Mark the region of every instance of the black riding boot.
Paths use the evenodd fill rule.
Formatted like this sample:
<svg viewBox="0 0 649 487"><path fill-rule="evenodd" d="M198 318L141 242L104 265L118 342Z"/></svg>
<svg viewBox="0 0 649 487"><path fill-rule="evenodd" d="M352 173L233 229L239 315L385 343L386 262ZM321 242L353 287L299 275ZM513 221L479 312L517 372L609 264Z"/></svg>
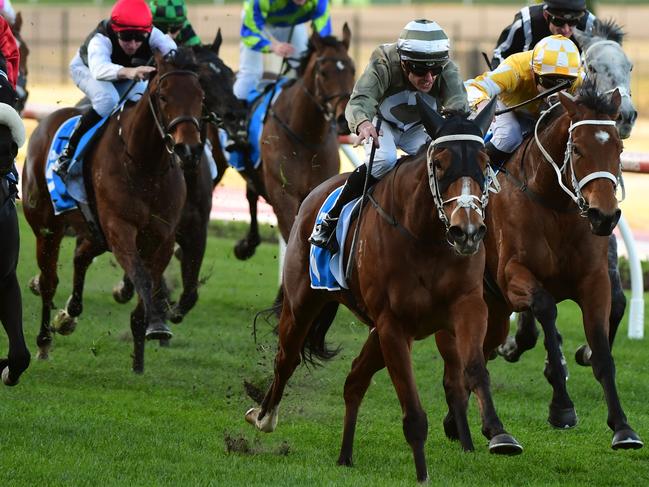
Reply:
<svg viewBox="0 0 649 487"><path fill-rule="evenodd" d="M78 144L82 135L95 125L102 117L91 107L88 112L86 112L82 115L69 138L69 142L60 155L56 165L53 170L61 179L65 180L67 177L67 173Z"/></svg>
<svg viewBox="0 0 649 487"><path fill-rule="evenodd" d="M312 234L309 239L310 244L323 248L329 248L334 251L330 245L330 241L334 233L340 213L345 205L356 198L362 196L363 188L367 171L367 165L363 164L354 170L349 176L336 201L333 206L324 217L321 223L317 224ZM370 175L370 181L368 181L368 186L377 180Z"/></svg>
<svg viewBox="0 0 649 487"><path fill-rule="evenodd" d="M500 150L495 147L492 142L488 142L485 146L485 150L489 156L491 166L495 168L500 168L504 166L512 154Z"/></svg>

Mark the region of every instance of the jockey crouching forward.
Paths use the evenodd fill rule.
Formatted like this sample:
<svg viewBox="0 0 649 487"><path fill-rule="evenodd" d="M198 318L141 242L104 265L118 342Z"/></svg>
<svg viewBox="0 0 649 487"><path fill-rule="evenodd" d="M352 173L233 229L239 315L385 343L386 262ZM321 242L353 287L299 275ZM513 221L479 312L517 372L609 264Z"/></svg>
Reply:
<svg viewBox="0 0 649 487"><path fill-rule="evenodd" d="M574 92L581 83L581 61L579 51L574 43L561 35L552 35L541 40L532 50L511 55L495 69L465 82L470 104L473 109L479 109L495 96L499 96L498 106L500 109L513 106L528 100L568 80L572 83L567 91ZM540 113L543 102L539 100L528 104L516 110L496 116L491 126L493 138L485 145L493 166L502 166L523 140L525 132L533 126Z"/></svg>
<svg viewBox="0 0 649 487"><path fill-rule="evenodd" d="M456 65L449 58L450 43L446 34L436 22L422 19L409 22L402 31L396 43L380 45L373 53L366 69L356 83L346 109L346 117L351 131L359 136L358 143L364 142L365 163L350 174L334 205L314 231L309 240L314 246L327 247L334 232L339 215L344 205L362 195L372 144L376 147L369 183L378 181L397 164L397 148L411 155L430 140L420 119L416 104L416 93L421 93L431 105L444 110L467 113L468 109L467 95ZM381 132L377 134L375 127L378 112L384 121Z"/></svg>
<svg viewBox="0 0 649 487"><path fill-rule="evenodd" d="M89 99L92 105L89 111L83 114L70 137L69 143L60 156L54 171L65 181L68 169L81 136L104 117L110 114L130 85L129 79L139 81L131 90L129 100L137 100L146 88L146 80L156 69L152 66L144 66L156 49L165 55L176 48L175 42L159 30L153 27L151 10L144 0L119 0L113 7L110 19L101 21L95 30L87 37L70 64L70 74L75 84Z"/></svg>

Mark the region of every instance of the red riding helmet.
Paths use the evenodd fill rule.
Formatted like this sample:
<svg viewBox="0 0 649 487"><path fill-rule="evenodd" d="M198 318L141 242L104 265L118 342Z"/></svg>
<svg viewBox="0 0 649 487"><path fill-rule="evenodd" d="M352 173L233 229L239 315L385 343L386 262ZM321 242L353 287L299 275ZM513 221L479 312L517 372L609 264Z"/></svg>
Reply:
<svg viewBox="0 0 649 487"><path fill-rule="evenodd" d="M127 30L137 30L147 32L151 32L152 28L152 14L150 8L144 0L118 0L113 7L111 14L111 24L113 31L117 32Z"/></svg>

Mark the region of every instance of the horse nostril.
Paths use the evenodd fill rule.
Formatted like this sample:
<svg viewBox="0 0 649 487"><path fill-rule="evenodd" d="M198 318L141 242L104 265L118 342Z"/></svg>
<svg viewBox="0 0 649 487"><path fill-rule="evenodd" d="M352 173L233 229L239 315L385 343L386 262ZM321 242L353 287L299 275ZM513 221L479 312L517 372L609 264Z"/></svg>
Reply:
<svg viewBox="0 0 649 487"><path fill-rule="evenodd" d="M638 114L639 113L635 110L633 110L631 115L630 122L630 123L634 123L636 121Z"/></svg>
<svg viewBox="0 0 649 487"><path fill-rule="evenodd" d="M451 240L456 243L462 243L466 241L467 237L466 233L458 226L454 225L449 228L448 233Z"/></svg>
<svg viewBox="0 0 649 487"><path fill-rule="evenodd" d="M482 240L484 237L486 233L486 225L482 224L478 229L475 234L475 238L476 242Z"/></svg>

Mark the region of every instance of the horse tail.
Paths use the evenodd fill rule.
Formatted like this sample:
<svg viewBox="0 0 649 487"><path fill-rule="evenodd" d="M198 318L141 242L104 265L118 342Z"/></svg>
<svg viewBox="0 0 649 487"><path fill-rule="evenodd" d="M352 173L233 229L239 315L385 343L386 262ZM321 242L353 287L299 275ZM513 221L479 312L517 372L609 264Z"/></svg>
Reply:
<svg viewBox="0 0 649 487"><path fill-rule="evenodd" d="M304 343L302 350L302 358L305 363L309 365L316 366L321 365L320 361L328 361L340 352L340 346L335 349L330 349L325 342L325 337L336 315L339 306L338 302L332 301L325 305L314 320Z"/></svg>

